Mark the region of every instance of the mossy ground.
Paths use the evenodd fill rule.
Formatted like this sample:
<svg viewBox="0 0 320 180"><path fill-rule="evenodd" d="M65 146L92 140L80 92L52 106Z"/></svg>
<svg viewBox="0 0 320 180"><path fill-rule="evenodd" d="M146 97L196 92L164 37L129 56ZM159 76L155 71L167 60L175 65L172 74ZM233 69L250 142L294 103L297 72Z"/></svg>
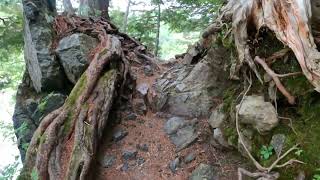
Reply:
<svg viewBox="0 0 320 180"><path fill-rule="evenodd" d="M281 173L280 179L286 180L293 179L298 175L299 171L303 171L306 173L307 179L312 179L313 176L320 173L320 172L316 170L320 168L320 94L314 91L312 86L302 74L301 75L280 79L289 92L296 97L296 105L290 105L285 98L278 92L277 109L279 116L293 119L292 120L294 131L290 126L290 121L282 119L278 127L268 134L263 136L255 132L253 140L253 154L260 163L265 166L269 166L276 158L275 152L269 160L263 160L260 155L260 150L263 145L269 146L273 134L284 134L286 138L285 146L283 152L284 152L296 144L300 144L299 148L301 153L299 155L293 152L282 161L279 164L283 163L292 158L297 159L306 163L302 165L296 164L280 169L275 169ZM224 134L227 138L230 144L236 146L238 136L236 132L234 118L235 111L234 109L239 100L237 98L243 89L243 85L239 83L237 84L233 84L229 89L224 92L224 110L229 116L228 120L223 125ZM275 52L283 48L282 44L276 40L275 36L267 32L263 36L264 40L256 50L255 54L259 55L261 57L268 57ZM274 62L271 67L276 73L283 74L302 71L293 53L290 53L286 62L280 59ZM263 85L255 78L249 94L255 94L264 95L267 101L268 99L268 83ZM259 73L263 76L264 72L262 68L258 67Z"/></svg>

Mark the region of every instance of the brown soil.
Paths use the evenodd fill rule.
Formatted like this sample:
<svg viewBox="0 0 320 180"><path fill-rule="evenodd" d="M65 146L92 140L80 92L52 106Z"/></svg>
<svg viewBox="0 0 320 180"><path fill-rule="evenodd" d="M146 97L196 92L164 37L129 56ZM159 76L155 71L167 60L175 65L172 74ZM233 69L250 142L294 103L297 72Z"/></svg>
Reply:
<svg viewBox="0 0 320 180"><path fill-rule="evenodd" d="M116 156L116 161L111 168L103 168L98 162L97 169L96 179L101 180L156 180L160 179L169 180L183 180L187 179L195 168L201 163L205 163L213 165L219 175L220 179L225 180L237 179L237 168L241 166L241 168L244 161L234 152L224 152L214 148L209 142L210 137L212 134L206 119L199 119L198 128L199 137L197 141L187 148L177 153L175 147L165 133L163 129L166 119L160 118L155 114L150 111L145 116L140 116L135 120L123 120L105 135L103 143L100 148L99 157L103 157L105 155L111 155ZM121 158L123 150L136 149L136 144L147 144L149 148L148 152L138 151L137 159L138 158L142 157L145 161L141 166L136 165L136 160L129 161L129 169L126 171L122 171L121 168L125 161ZM191 152L196 153L196 159L192 162L188 164L183 163L182 167L178 169L176 173L172 173L169 167L169 163L177 157L179 156L181 160ZM125 130L129 133L125 138L118 142L113 142L111 137L113 131L118 128ZM151 77L145 77L141 69L137 73L138 75L137 84L142 83L147 83L151 87L155 79L158 75Z"/></svg>

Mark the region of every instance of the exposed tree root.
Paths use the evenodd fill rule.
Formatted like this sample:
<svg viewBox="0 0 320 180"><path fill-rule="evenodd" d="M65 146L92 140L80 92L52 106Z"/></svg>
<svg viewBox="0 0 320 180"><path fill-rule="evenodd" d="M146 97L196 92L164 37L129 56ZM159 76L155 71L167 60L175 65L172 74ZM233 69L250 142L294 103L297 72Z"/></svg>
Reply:
<svg viewBox="0 0 320 180"><path fill-rule="evenodd" d="M222 19L232 19L233 33L235 38L235 42L238 52L238 61L236 70L239 70L243 63L247 62L254 71L259 79L261 79L256 70L253 59L251 58L249 45L247 41L249 36L248 32L252 32L252 29L256 29L257 33L262 27L266 27L273 31L279 40L293 51L299 63L304 74L317 91L320 91L320 66L319 62L320 58L320 54L317 49L312 33L311 26L311 18L312 16L310 0L292 0L288 1L268 0L250 0L246 1L230 0L226 6L222 10L222 14L226 18L220 18L219 21Z"/></svg>
<svg viewBox="0 0 320 180"><path fill-rule="evenodd" d="M31 174L36 174L41 180L52 179L92 179L90 170L93 160L94 162L98 146L107 122L110 108L116 95L116 90L122 79L124 85L130 64L127 59L127 54L137 52L142 54L140 46L143 46L137 42L118 33L114 26L103 19L86 19L74 16L58 16L55 20L55 29L58 37L57 42L61 38L76 32L85 33L99 39L100 43L93 51L90 60L90 64L88 68L77 83L63 106L45 117L33 137L27 152L26 162L19 179L31 179ZM144 57L152 58L146 55Z"/></svg>
<svg viewBox="0 0 320 180"><path fill-rule="evenodd" d="M267 74L271 76L276 85L279 90L287 99L290 104L295 104L295 99L286 89L281 82L279 78L280 77L284 77L288 76L288 74L284 75L280 75L276 74L273 70L271 70L265 62L265 61L261 59L261 58L257 56L255 59L255 61L259 63L264 69L267 73Z"/></svg>
<svg viewBox="0 0 320 180"><path fill-rule="evenodd" d="M284 159L287 155L293 151L298 149L298 145L296 145L291 148L282 155L275 160L269 167L265 167L260 164L253 156L249 150L246 146L244 142L243 137L240 131L239 114L239 112L243 103L244 99L250 90L252 86L252 80L251 78L248 80L249 84L248 88L244 91L243 96L241 100L238 109L237 107L236 115L235 120L236 118L236 128L239 140L245 151L250 159L261 174L259 175L264 175L259 177L269 176L272 177L271 171L275 168L281 168L294 163L299 163L303 164L304 162L293 159L290 160L284 163L285 164L278 165L280 161ZM240 169L239 173L245 172L245 173L249 171L241 171ZM240 180L240 176L242 179L242 175L240 175L239 178ZM253 174L256 175L258 174Z"/></svg>

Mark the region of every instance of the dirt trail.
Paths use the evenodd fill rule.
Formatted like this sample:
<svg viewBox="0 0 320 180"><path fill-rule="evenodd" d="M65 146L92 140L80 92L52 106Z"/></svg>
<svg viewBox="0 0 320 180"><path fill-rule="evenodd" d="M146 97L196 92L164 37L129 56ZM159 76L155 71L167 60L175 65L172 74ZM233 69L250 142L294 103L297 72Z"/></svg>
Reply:
<svg viewBox="0 0 320 180"><path fill-rule="evenodd" d="M192 144L187 148L177 153L175 146L171 142L164 130L164 125L167 119L159 117L159 114L154 114L149 109L145 116L139 116L134 120L126 120L122 119L120 123L107 132L104 138L104 142L100 148L99 155L101 159L105 156L113 156L115 160L111 167L106 168L101 165L101 163L97 163L97 179L102 180L156 180L160 179L169 180L183 180L187 179L195 168L201 163L209 164L213 166L221 179L231 180L232 179L237 179L237 169L243 161L239 156L233 152L223 152L214 148L209 142L212 134L206 119L198 119L197 127L199 136L196 142ZM179 156L182 161L190 153L194 153L196 156L195 160L187 164L183 163L181 167L174 174L169 167L169 163ZM141 83L147 83L151 89L153 82L159 75L158 73L151 77L145 76L142 69L138 69L137 86ZM137 156L129 161L123 159L122 154L124 150L137 150ZM117 142L113 141L112 136L118 130L123 130L129 134ZM136 148L138 144L142 145L146 143L148 151L143 151Z"/></svg>

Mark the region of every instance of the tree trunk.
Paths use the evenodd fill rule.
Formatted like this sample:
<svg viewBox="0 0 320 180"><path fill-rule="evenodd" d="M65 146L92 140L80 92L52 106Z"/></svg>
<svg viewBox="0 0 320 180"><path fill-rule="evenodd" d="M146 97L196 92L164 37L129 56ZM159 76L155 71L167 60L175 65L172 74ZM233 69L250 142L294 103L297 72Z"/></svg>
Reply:
<svg viewBox="0 0 320 180"><path fill-rule="evenodd" d="M233 72L239 72L239 70L245 61L254 71L259 79L261 79L259 73L257 72L255 62L251 56L250 45L248 39L253 34L248 34L248 32L258 32L263 27L269 28L283 44L287 46L294 52L304 74L316 90L320 92L320 64L318 63L320 59L320 54L314 41L314 37L310 28L312 23L312 17L311 4L310 0L294 0L290 1L264 0L250 0L246 1L230 0L227 5L222 9L223 13L221 18L225 20L232 20L232 25L235 42L236 47L238 51L238 59L235 71ZM213 32L217 31L223 24L218 23L211 27L211 31ZM314 15L314 19L318 17Z"/></svg>
<svg viewBox="0 0 320 180"><path fill-rule="evenodd" d="M96 6L96 10L97 9L101 12L101 16L105 18L110 19L109 14L109 10L108 12L110 0L97 0Z"/></svg>
<svg viewBox="0 0 320 180"><path fill-rule="evenodd" d="M128 0L128 2L124 18L123 26L122 29L125 34L127 31L128 21L129 11L130 13L131 0Z"/></svg>
<svg viewBox="0 0 320 180"><path fill-rule="evenodd" d="M159 51L160 47L159 48L160 42L160 36L161 20L161 4L160 1L157 5L157 31L156 35L155 50L155 56L157 57L159 55Z"/></svg>
<svg viewBox="0 0 320 180"><path fill-rule="evenodd" d="M70 16L70 14L74 14L75 12L75 11L70 0L63 0L63 4L65 12L67 12Z"/></svg>

